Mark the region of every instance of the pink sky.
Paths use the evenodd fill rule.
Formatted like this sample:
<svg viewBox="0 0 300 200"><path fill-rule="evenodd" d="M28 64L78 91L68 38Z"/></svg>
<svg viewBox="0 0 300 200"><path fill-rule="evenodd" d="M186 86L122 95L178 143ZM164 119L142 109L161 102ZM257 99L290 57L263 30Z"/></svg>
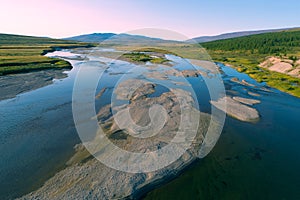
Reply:
<svg viewBox="0 0 300 200"><path fill-rule="evenodd" d="M161 26L161 19L157 19L148 15L145 18L145 13L141 13L141 10L132 8L127 9L131 5L124 6L124 4L114 3L109 3L106 1L97 1L103 5L92 7L91 2L85 1L77 1L55 0L50 1L24 0L10 0L3 3L1 1L0 14L0 21L1 23L0 32L5 33L40 36L47 36L59 38L89 33L100 32L108 32L121 33L143 28L164 28L175 29L171 26ZM188 32L180 34L188 35Z"/></svg>
<svg viewBox="0 0 300 200"><path fill-rule="evenodd" d="M1 3L0 12L1 27L0 31L4 32L31 35L58 37L62 37L71 36L75 34L99 31L116 31L121 32L127 29L125 27L131 26L129 20L128 22L124 20L121 24L115 22L121 20L119 16L110 17L111 11L104 9L99 10L91 8L79 3L68 3L67 1L55 0L49 1L19 0L12 0Z"/></svg>
<svg viewBox="0 0 300 200"><path fill-rule="evenodd" d="M286 0L281 6L280 2L275 4L268 4L268 10L263 7L268 2L259 0L240 1L230 0L225 1L221 0L191 0L187 1L179 0L50 0L45 1L39 0L0 0L0 33L8 33L25 35L44 36L59 38L83 34L98 32L111 32L118 33L127 32L135 29L150 28L159 28L168 29L184 35L190 38L203 35L214 35L227 32L246 30L255 30L273 28L297 26L298 20L297 12L295 4L300 4L296 1L289 3L285 2L290 0ZM280 18L276 19L276 10L283 8L281 12Z"/></svg>

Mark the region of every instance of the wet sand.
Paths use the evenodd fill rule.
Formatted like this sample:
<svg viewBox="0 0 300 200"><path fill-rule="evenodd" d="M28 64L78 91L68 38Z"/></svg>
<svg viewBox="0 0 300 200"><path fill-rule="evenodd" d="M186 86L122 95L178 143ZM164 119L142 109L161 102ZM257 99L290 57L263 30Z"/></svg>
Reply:
<svg viewBox="0 0 300 200"><path fill-rule="evenodd" d="M52 70L45 70L27 73L15 74L10 75L0 76L0 94L1 92L0 100L8 99L16 97L19 94L30 91L49 85L53 83L53 79L62 79L67 77L67 74L62 72L67 71L64 69L55 70L51 69Z"/></svg>

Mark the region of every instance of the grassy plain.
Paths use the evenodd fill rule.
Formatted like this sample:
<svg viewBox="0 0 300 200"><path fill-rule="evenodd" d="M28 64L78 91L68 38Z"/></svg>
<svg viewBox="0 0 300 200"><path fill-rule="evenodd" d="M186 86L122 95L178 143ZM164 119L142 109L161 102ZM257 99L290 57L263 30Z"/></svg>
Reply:
<svg viewBox="0 0 300 200"><path fill-rule="evenodd" d="M19 73L45 69L66 68L72 68L72 66L66 61L56 58L50 58L43 56L48 52L53 51L57 49L64 48L86 47L91 46L91 44L69 41L53 39L41 37L35 37L14 35L4 34L0 34L0 75L4 75L8 74Z"/></svg>

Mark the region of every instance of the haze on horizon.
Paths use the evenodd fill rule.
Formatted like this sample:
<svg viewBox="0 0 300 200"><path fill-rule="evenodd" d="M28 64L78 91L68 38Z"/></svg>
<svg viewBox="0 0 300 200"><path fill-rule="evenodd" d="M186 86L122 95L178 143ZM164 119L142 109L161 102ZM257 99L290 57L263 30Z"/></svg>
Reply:
<svg viewBox="0 0 300 200"><path fill-rule="evenodd" d="M209 1L199 0L191 0L187 3L179 0L152 1L142 0L116 0L112 1L100 0L51 0L44 1L32 0L1 0L0 15L0 22L1 24L0 33L5 33L60 38L83 34L98 32L102 33L106 32L121 33L144 28L168 29L184 35L190 38L207 35L216 35L224 33L242 31L272 29L278 28L299 27L299 21L298 10L300 6L300 2L296 0L279 1L275 2L270 0L251 0L241 1L229 0L225 1L221 0L213 0ZM179 39L166 36L164 36L165 39Z"/></svg>

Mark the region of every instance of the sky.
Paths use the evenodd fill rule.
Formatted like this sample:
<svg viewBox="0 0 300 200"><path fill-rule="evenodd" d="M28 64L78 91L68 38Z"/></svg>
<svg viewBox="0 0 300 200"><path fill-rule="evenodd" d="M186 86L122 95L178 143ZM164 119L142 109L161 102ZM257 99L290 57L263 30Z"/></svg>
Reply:
<svg viewBox="0 0 300 200"><path fill-rule="evenodd" d="M192 0L48 0L44 1L40 0L0 0L0 33L4 33L61 38L83 34L99 32L127 33L133 30L146 28L167 29L173 31L190 38L207 35L215 35L230 32L292 27L300 27L300 18L299 14L300 0ZM172 39L177 36L165 34L164 38Z"/></svg>

